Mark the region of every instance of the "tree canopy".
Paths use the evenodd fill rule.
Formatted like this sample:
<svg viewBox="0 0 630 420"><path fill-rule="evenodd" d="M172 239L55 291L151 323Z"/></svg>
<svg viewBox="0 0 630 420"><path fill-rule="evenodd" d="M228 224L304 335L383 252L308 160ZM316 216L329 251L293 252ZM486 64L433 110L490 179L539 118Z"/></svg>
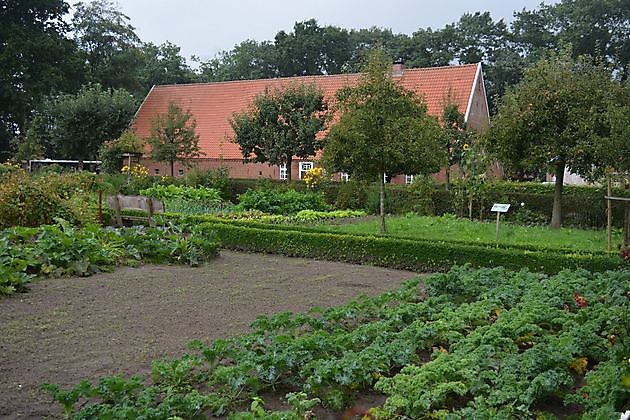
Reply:
<svg viewBox="0 0 630 420"><path fill-rule="evenodd" d="M339 121L332 126L327 136L323 160L330 170L346 172L355 177L379 182L381 187L380 205L381 221L381 231L385 233L384 186L384 174L428 174L436 172L446 163L446 154L442 144L442 132L436 119L427 114L426 107L414 93L405 89L391 77L391 59L382 51L378 50L371 55L357 86L345 87L338 91L336 111L339 112Z"/></svg>
<svg viewBox="0 0 630 420"><path fill-rule="evenodd" d="M170 175L174 177L174 163L177 161L185 165L189 165L191 159L200 157L203 154L199 146L199 136L195 133L196 122L193 118L191 121L192 113L188 110L184 112L180 106L172 102L169 105L167 114L159 114L152 123L151 130L151 135L146 139L151 148L150 156L154 161L170 163Z"/></svg>
<svg viewBox="0 0 630 420"><path fill-rule="evenodd" d="M565 169L591 179L606 165L604 151L610 151L611 126L608 112L619 96L620 85L610 78L610 72L600 66L596 66L583 58L575 60L565 53L551 55L541 60L526 71L524 79L508 91L500 101L498 113L492 120L488 146L508 169L544 169L556 176L556 192L552 217L552 227L561 227L561 203L560 199Z"/></svg>
<svg viewBox="0 0 630 420"><path fill-rule="evenodd" d="M73 42L66 38L68 27L62 19L70 7L63 0L40 0L35 2L5 1L0 8L0 159L8 159L9 142L12 137L26 132L31 113L45 96L57 90L71 90L78 87L73 80L80 79L77 73L73 53L75 49Z"/></svg>
<svg viewBox="0 0 630 420"><path fill-rule="evenodd" d="M324 129L327 108L323 92L313 85L292 84L282 88L266 89L264 93L257 95L249 109L241 113L234 114L230 122L234 132L233 141L240 146L244 162L267 163L271 165L286 165L288 182L292 179L291 163L294 155L300 158L308 158L314 156L316 152L322 148L323 142L317 138L317 134Z"/></svg>
<svg viewBox="0 0 630 420"><path fill-rule="evenodd" d="M515 13L512 23L493 19L489 12L466 13L458 20L439 28L419 28L411 34L397 33L379 27L347 29L331 25L320 25L314 18L296 22L291 30L279 32L270 40L246 40L206 60L190 57L198 66L191 67L177 45L168 42L158 46L139 39L130 20L113 0L96 0L80 2L71 7L64 0L4 1L0 8L0 157L5 158L10 154L9 144L12 137L23 138L33 122L37 108L51 95L76 94L83 84L97 83L106 88L125 89L140 100L154 84L220 81L359 72L369 51L381 47L392 57L403 60L409 68L482 61L484 68L485 82L491 113L496 112L495 104L507 87L516 84L523 76L524 69L551 50L557 51L566 45L571 56L588 55L593 63L606 63L615 77L627 80L630 55L630 11L626 0L564 0Z"/></svg>
<svg viewBox="0 0 630 420"><path fill-rule="evenodd" d="M65 159L92 160L97 158L99 148L103 142L117 138L129 125L136 109L137 102L133 96L123 89L104 89L98 84L84 86L77 94L65 94L50 98L45 101L36 113L25 141L34 142L44 147L47 155Z"/></svg>

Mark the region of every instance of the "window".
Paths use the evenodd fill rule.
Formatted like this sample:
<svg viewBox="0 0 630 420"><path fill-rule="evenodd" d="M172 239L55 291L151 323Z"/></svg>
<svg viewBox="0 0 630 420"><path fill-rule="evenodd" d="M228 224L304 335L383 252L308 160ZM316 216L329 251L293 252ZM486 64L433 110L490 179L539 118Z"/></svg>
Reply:
<svg viewBox="0 0 630 420"><path fill-rule="evenodd" d="M154 175L160 175L160 169L158 168L154 168Z"/></svg>
<svg viewBox="0 0 630 420"><path fill-rule="evenodd" d="M281 164L279 167L279 179L282 180L286 180L287 178L287 169L286 164Z"/></svg>
<svg viewBox="0 0 630 420"><path fill-rule="evenodd" d="M349 173L345 172L341 172L340 175L340 180L344 182L348 182L349 180Z"/></svg>
<svg viewBox="0 0 630 420"><path fill-rule="evenodd" d="M312 162L300 162L299 165L299 179L303 179L303 177L306 172L314 167L314 163Z"/></svg>
<svg viewBox="0 0 630 420"><path fill-rule="evenodd" d="M178 176L183 176L184 174L184 169L178 169Z"/></svg>
<svg viewBox="0 0 630 420"><path fill-rule="evenodd" d="M405 175L405 184L410 185L408 184L412 184L414 179L414 175Z"/></svg>

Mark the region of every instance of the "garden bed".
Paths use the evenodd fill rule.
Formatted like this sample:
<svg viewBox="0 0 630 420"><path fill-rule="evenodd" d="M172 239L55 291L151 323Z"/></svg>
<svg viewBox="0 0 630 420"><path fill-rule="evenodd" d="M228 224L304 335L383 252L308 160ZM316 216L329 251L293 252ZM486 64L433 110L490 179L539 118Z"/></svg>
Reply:
<svg viewBox="0 0 630 420"><path fill-rule="evenodd" d="M112 273L98 274L89 278L65 278L37 281L31 285L31 292L0 300L0 346L3 356L0 362L0 417L15 417L39 418L60 413L60 409L39 386L42 382L54 382L67 388L85 378L95 382L100 376L118 374L142 374L149 377L151 361L158 358L181 356L190 340L199 339L204 342L245 332L257 315L285 311L305 311L316 305L325 306L342 304L361 294L373 295L398 287L401 281L415 276L412 272L284 257L221 251L221 256L198 268L179 266L142 266L138 268L120 268Z"/></svg>

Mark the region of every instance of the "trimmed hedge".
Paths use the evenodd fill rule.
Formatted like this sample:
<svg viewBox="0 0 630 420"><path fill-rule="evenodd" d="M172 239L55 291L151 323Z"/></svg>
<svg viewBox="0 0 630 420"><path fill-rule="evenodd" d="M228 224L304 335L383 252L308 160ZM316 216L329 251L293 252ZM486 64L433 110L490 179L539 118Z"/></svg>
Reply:
<svg viewBox="0 0 630 420"><path fill-rule="evenodd" d="M564 269L584 268L593 271L602 271L619 268L623 263L614 253L578 252L569 252L553 250L532 250L494 246L485 246L438 241L425 241L374 236L328 233L290 227L248 224L219 221L207 221L200 224L201 229L216 232L224 247L244 251L271 253L294 256L373 265L418 271L442 271L450 269L453 265L470 264L477 267L500 266L516 270L526 267L533 271L549 273L556 273Z"/></svg>
<svg viewBox="0 0 630 420"><path fill-rule="evenodd" d="M283 230L314 233L335 233L323 229L317 226L310 226L282 224L260 220L228 219L211 215L185 215L174 213L166 213L161 216L171 220L176 220L180 223L191 224L197 224L206 222L217 223L228 223L238 226L262 229L268 229ZM453 239L448 241L449 244L466 245L476 247L487 247L503 249L516 249L524 251L541 252L550 252L573 253L577 250L573 248L561 248L557 247L551 248L543 246L531 244L507 244L503 243L470 241ZM390 236L370 233L352 233L353 236L390 238ZM419 242L435 243L434 239L410 238L399 238ZM614 254L604 251L584 251L591 253L605 255L610 255Z"/></svg>

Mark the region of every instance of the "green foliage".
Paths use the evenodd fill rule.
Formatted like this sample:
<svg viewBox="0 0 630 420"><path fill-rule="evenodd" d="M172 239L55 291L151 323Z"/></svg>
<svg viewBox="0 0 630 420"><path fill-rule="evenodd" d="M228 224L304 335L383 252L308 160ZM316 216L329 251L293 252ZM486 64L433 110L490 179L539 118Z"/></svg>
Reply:
<svg viewBox="0 0 630 420"><path fill-rule="evenodd" d="M180 106L173 102L168 105L168 112L165 114L160 114L152 123L150 136L147 140L151 147L151 157L154 161L170 163L170 176L174 177L174 162L177 161L188 166L190 159L199 157L204 154L199 147L199 136L195 133L196 123L194 119L191 122L192 115L189 109L184 113Z"/></svg>
<svg viewBox="0 0 630 420"><path fill-rule="evenodd" d="M193 168L187 172L185 179L186 186L203 186L213 188L219 191L221 195L224 199L228 200L232 193L233 188L232 183L229 177L229 169L224 167L221 168L208 170L203 171L197 168Z"/></svg>
<svg viewBox="0 0 630 420"><path fill-rule="evenodd" d="M498 115L492 120L487 146L508 169L545 169L556 176L556 190L551 225L558 229L561 224L561 195L565 168L590 179L595 179L610 167L611 162L607 161L606 156L616 152L611 141L611 126L607 111L618 102L620 85L610 79L610 74L605 68L592 65L584 59L573 60L564 53L553 54L538 62L527 70L523 81L507 92L500 102Z"/></svg>
<svg viewBox="0 0 630 420"><path fill-rule="evenodd" d="M367 194L368 186L367 182L351 179L347 182L344 182L340 184L334 204L335 208L362 209L367 208L368 192Z"/></svg>
<svg viewBox="0 0 630 420"><path fill-rule="evenodd" d="M82 64L78 56L76 47L72 41L67 38L68 28L63 19L69 11L69 4L62 0L40 0L35 2L4 2L0 11L0 37L2 44L0 51L0 162L9 158L9 141L17 135L24 135L28 130L28 123L31 113L45 96L55 92L73 90L77 88L82 78Z"/></svg>
<svg viewBox="0 0 630 420"><path fill-rule="evenodd" d="M44 146L47 156L54 156L58 158L86 160L96 160L100 146L106 141L118 138L128 126L137 108L136 99L126 91L121 89L104 89L98 84L84 85L77 94L65 94L48 98L42 105L36 114L32 126L32 134L38 143Z"/></svg>
<svg viewBox="0 0 630 420"><path fill-rule="evenodd" d="M323 194L314 192L301 193L294 190L281 191L268 188L262 188L260 189L251 189L238 196L239 202L238 207L244 210L259 210L265 213L273 214L286 215L295 214L303 210L328 211L329 207L325 202Z"/></svg>
<svg viewBox="0 0 630 420"><path fill-rule="evenodd" d="M193 224L215 231L225 247L253 252L260 252L373 265L422 271L439 271L448 269L454 265L469 263L476 267L493 266L502 266L512 269L527 267L535 271L555 273L563 269L581 267L595 271L619 268L623 264L615 253L602 251L566 249L527 244L508 245L489 243L476 243L467 239L443 241L438 239L400 238L365 234L333 233L325 232L320 228L268 224L255 221L230 221L212 216L190 216L168 215L171 219Z"/></svg>
<svg viewBox="0 0 630 420"><path fill-rule="evenodd" d="M143 66L140 76L142 86L148 90L153 86L169 84L190 83L198 81L198 76L188 65L185 58L181 55L181 51L180 47L168 41L167 41L158 46L150 42L141 45L141 49L143 60Z"/></svg>
<svg viewBox="0 0 630 420"><path fill-rule="evenodd" d="M390 60L381 54L374 54L366 66L357 87L344 87L337 93L338 109L341 113L340 120L330 128L324 153L324 162L334 171L340 170L360 178L375 181L385 173L423 174L436 172L445 161L445 154L439 144L440 136L437 121L426 114L426 106L413 93L402 88L390 75Z"/></svg>
<svg viewBox="0 0 630 420"><path fill-rule="evenodd" d="M530 211L525 207L518 207L509 213L509 221L520 220L521 224L501 222L501 231L500 242L506 246L525 247L533 250L540 249L570 250L599 252L606 250L606 230L582 230L573 228L551 229L547 226L525 226L540 224L537 214ZM391 227L390 236L402 238L443 241L472 244L484 244L489 245L495 243L495 221L491 219L487 222L472 221L449 214L445 214L441 216L420 216L410 213L403 216L391 217L389 221ZM376 221L367 220L349 224L322 226L322 230L355 234L374 234L379 230ZM621 231L614 230L614 239L620 238Z"/></svg>
<svg viewBox="0 0 630 420"><path fill-rule="evenodd" d="M52 223L55 217L60 217L78 225L96 222L97 214L96 202L91 194L95 190L96 178L93 174L86 173L66 174L49 173L39 176L31 176L23 171L19 170L6 174L0 186L0 228L19 226L33 227Z"/></svg>
<svg viewBox="0 0 630 420"><path fill-rule="evenodd" d="M353 87L347 86L337 92L337 110L340 114L339 121L332 126L326 138L326 146L322 160L331 172L342 171L360 179L380 182L380 200L381 232L385 233L384 187L383 182L384 174L429 174L437 172L446 161L446 152L441 144L441 131L435 118L428 116L426 106L412 92L405 89L391 76L390 59L380 50L371 54L357 85Z"/></svg>
<svg viewBox="0 0 630 420"><path fill-rule="evenodd" d="M0 231L0 265L3 274L0 278L0 295L9 295L13 293L26 291L26 285L33 276L54 276L71 275L86 276L109 269L114 266L132 261L144 261L157 263L174 262L196 266L205 260L216 255L219 245L213 233L209 230L201 231L193 227L184 229L173 226L161 228L148 228L140 227L118 230L103 229L95 225L89 225L84 228L73 228L66 222L59 219L60 225L46 225L35 228L17 227Z"/></svg>
<svg viewBox="0 0 630 420"><path fill-rule="evenodd" d="M361 392L382 392L388 396L384 406L369 410L379 418L548 418L571 415L577 418L616 418L627 406L630 391L624 383L630 375L628 356L630 349L630 303L626 295L630 277L630 270L593 274L584 270L564 271L554 276L495 268L473 269L464 265L446 273L408 281L400 289L371 298L363 297L336 308L313 308L309 314L278 313L258 316L247 334L205 344L195 340L189 347L195 352L174 360L153 362L153 383L145 388L134 376L128 382L120 377L103 378L97 388L84 382L66 391L53 384L44 386L72 418L84 418L94 413L119 413L126 409L135 416L172 415L194 416L202 411L191 412L175 402L195 400L197 409L234 419L308 419L320 404L338 412L351 405ZM268 411L260 395L277 395L283 389L294 390L285 396L291 411ZM79 397L94 397L77 408ZM247 402L250 408L247 412L235 411Z"/></svg>
<svg viewBox="0 0 630 420"><path fill-rule="evenodd" d="M214 188L199 186L195 187L170 185L163 185L157 184L147 189L141 190L139 194L160 199L167 199L178 198L191 201L209 204L217 204L221 202L220 192Z"/></svg>
<svg viewBox="0 0 630 420"><path fill-rule="evenodd" d="M323 144L321 140L316 138L316 134L323 130L326 117L327 106L324 100L324 92L312 85L301 85L288 85L283 88L265 89L264 93L257 95L253 102L245 112L234 114L230 121L234 134L233 141L239 144L243 157L244 162L267 163L271 165L280 165L285 164L287 169L287 180L291 182L291 163L294 155L300 158L308 158L313 156L322 148Z"/></svg>
<svg viewBox="0 0 630 420"><path fill-rule="evenodd" d="M72 19L72 26L74 38L85 64L87 82L98 83L107 88L114 88L125 89L130 92L138 93L142 91L139 81L139 68L142 63L139 47L140 41L126 15L120 10L118 5L110 0L94 0L87 2L80 2L76 4Z"/></svg>
<svg viewBox="0 0 630 420"><path fill-rule="evenodd" d="M104 142L99 149L99 158L101 161L101 167L104 173L115 174L119 173L123 164L123 154L141 154L143 145L140 139L131 131L127 130L120 135L117 139Z"/></svg>

